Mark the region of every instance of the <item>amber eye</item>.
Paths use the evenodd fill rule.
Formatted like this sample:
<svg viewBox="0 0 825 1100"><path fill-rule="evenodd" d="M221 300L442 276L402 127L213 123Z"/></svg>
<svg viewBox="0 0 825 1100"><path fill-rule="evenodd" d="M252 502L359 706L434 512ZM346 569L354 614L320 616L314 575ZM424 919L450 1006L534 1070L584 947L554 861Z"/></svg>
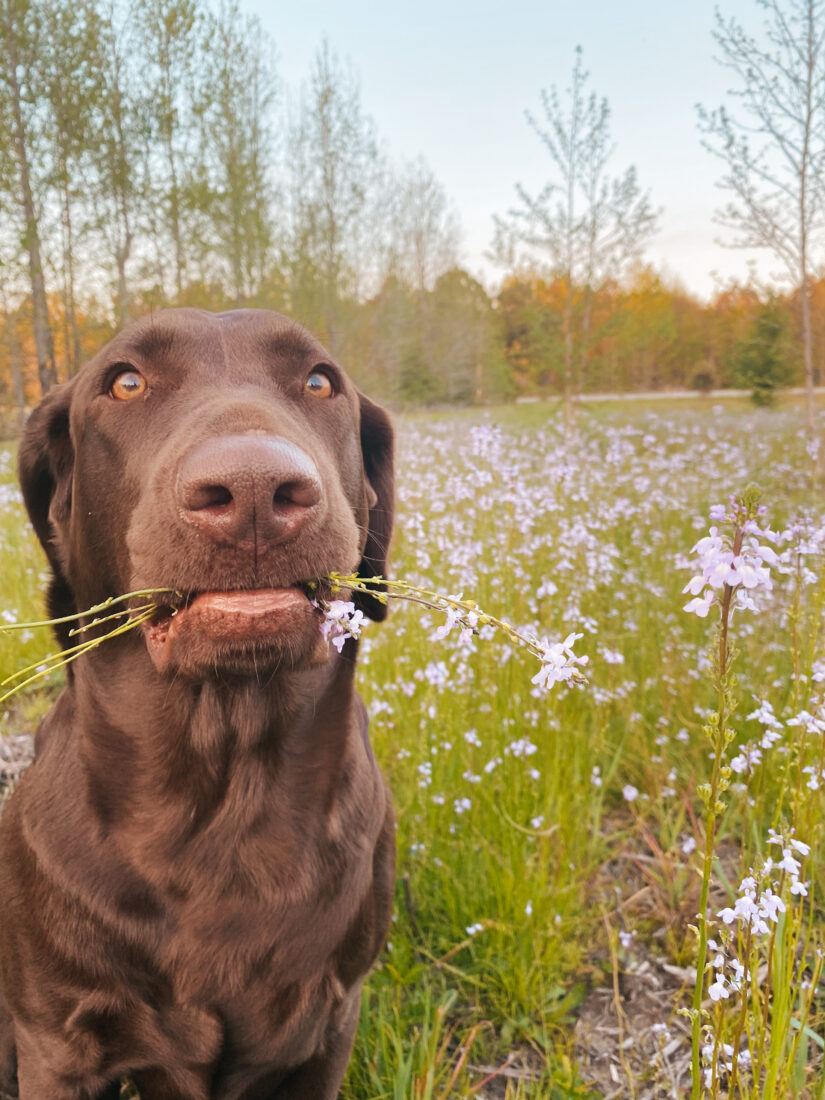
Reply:
<svg viewBox="0 0 825 1100"><path fill-rule="evenodd" d="M321 371L315 370L309 376L305 384L305 390L314 396L322 398L327 398L333 395L333 386L328 376Z"/></svg>
<svg viewBox="0 0 825 1100"><path fill-rule="evenodd" d="M141 396L146 392L148 383L145 378L135 370L129 369L118 373L111 383L108 392L115 398L122 401L128 401Z"/></svg>

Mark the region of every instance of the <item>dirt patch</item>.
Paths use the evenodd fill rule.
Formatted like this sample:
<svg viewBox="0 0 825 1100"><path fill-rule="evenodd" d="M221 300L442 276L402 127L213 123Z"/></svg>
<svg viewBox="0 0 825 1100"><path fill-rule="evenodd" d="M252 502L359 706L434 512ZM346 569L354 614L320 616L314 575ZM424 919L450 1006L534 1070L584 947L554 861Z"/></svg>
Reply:
<svg viewBox="0 0 825 1100"><path fill-rule="evenodd" d="M634 944L624 952L625 960L616 975L614 985L594 989L581 1005L574 1031L575 1050L583 1080L600 1090L606 1100L673 1100L684 1096L690 1085L690 1037L688 1020L677 1013L677 1009L688 1004L694 981L694 971L671 964L644 946Z"/></svg>
<svg viewBox="0 0 825 1100"><path fill-rule="evenodd" d="M693 957L695 940L688 927L695 923L699 900L700 877L694 837L684 833L667 852L644 822L617 813L607 824L606 831L621 840L613 857L600 868L588 891L594 907L603 913L603 932L590 955L595 985L580 1007L574 1030L574 1048L584 1080L601 1091L606 1100L679 1100L689 1093L691 1082L690 1021L678 1011L691 1005L695 980ZM724 840L717 845L717 859L729 881L736 881L740 863L739 845ZM712 882L708 908L712 914L731 900L719 881Z"/></svg>
<svg viewBox="0 0 825 1100"><path fill-rule="evenodd" d="M472 1093L477 1100L506 1100L508 1090L521 1084L529 1089L529 1085L541 1080L544 1065L541 1057L534 1051L527 1047L513 1052L503 1061L496 1065L484 1065L470 1064L469 1069L474 1082L474 1087L479 1091Z"/></svg>
<svg viewBox="0 0 825 1100"><path fill-rule="evenodd" d="M0 737L0 788L5 796L15 784L34 757L34 739L30 734L19 733Z"/></svg>

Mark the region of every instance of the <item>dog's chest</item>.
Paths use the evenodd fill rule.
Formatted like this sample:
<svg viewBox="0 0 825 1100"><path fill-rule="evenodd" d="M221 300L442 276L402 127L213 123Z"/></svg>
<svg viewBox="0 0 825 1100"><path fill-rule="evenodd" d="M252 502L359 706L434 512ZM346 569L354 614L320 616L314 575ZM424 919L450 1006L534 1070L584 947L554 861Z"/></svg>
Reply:
<svg viewBox="0 0 825 1100"><path fill-rule="evenodd" d="M211 875L204 874L212 844L191 853L198 870L189 877L190 889L167 893L168 919L159 960L171 986L175 1003L210 1006L224 1019L232 1045L260 1052L265 1048L273 1060L299 1061L304 1047L311 1051L352 984L353 972L363 977L379 947L369 917L373 907L365 904L373 889L373 861L380 821L354 820L346 813L346 828L291 841L286 853L283 840L264 831L227 846L224 838L211 850Z"/></svg>

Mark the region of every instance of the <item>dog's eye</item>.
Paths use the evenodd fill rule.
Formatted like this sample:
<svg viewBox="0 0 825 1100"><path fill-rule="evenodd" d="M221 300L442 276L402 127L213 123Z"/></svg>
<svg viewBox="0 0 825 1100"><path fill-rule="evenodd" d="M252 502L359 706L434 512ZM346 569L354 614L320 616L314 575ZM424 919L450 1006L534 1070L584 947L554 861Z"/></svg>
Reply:
<svg viewBox="0 0 825 1100"><path fill-rule="evenodd" d="M314 396L324 398L332 397L333 391L332 383L327 375L321 371L315 370L309 376L305 384L305 390Z"/></svg>
<svg viewBox="0 0 825 1100"><path fill-rule="evenodd" d="M147 388L147 381L139 372L130 369L119 372L109 386L109 393L115 398L122 401L132 400L143 395Z"/></svg>

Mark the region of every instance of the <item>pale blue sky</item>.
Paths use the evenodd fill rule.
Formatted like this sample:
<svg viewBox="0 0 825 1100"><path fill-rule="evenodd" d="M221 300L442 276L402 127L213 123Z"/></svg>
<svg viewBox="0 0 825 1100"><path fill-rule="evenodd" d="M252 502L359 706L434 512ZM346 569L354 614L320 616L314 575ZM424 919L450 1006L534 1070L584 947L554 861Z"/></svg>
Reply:
<svg viewBox="0 0 825 1100"><path fill-rule="evenodd" d="M712 214L722 195L715 186L720 166L700 145L694 104L717 106L722 100L730 78L712 59L713 0L550 0L544 3L447 0L420 0L408 5L380 3L370 0L299 0L292 4L271 4L264 0L241 0L245 9L258 14L277 47L279 76L286 86L296 87L307 77L315 51L323 35L360 77L363 104L395 156L424 155L444 185L462 219L463 261L492 285L501 274L482 257L492 238L492 215L513 203L515 182L537 191L547 177L548 155L524 120L525 107L538 111L540 88L568 84L576 44L582 46L593 89L612 104L616 173L634 163L655 205L663 207L662 229L649 250L649 259L678 277L692 291L708 296L718 279L747 274L747 259L741 252L717 246ZM757 30L762 18L756 0L720 0L719 8ZM756 269L764 279L778 266L762 255Z"/></svg>

